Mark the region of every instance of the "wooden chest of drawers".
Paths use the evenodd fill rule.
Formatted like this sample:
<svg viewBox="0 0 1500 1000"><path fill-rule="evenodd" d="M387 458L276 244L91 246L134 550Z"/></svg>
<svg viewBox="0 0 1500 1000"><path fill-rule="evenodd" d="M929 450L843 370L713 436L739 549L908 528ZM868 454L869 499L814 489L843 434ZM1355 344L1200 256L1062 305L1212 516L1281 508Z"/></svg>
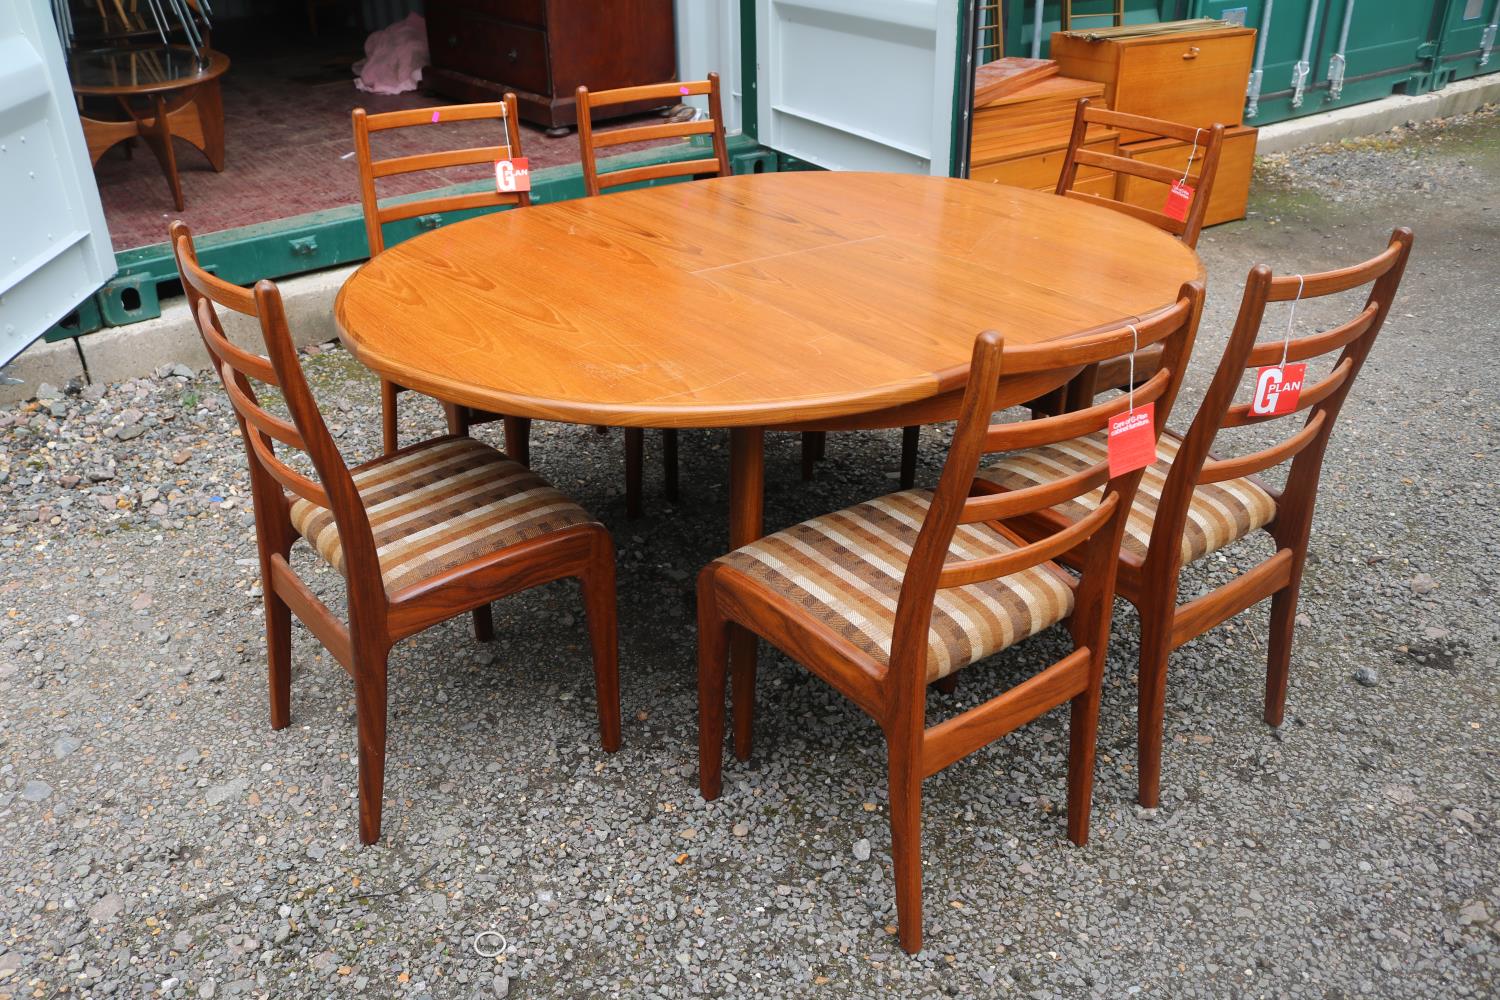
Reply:
<svg viewBox="0 0 1500 1000"><path fill-rule="evenodd" d="M1226 132L1219 163L1205 216L1205 225L1213 225L1245 217L1258 131L1250 126L1238 126ZM1120 147L1119 155L1181 170L1186 167L1191 144L1171 139L1158 139ZM1160 211L1166 199L1167 188L1162 184L1121 174L1113 196L1118 200Z"/></svg>
<svg viewBox="0 0 1500 1000"><path fill-rule="evenodd" d="M423 77L423 86L459 101L495 100L507 90L516 92L522 119L556 130L576 123L575 90L581 84L595 91L675 79L675 43L673 0L455 0L426 0L425 7L431 62ZM625 105L609 109L610 115L635 113L648 107Z"/></svg>
<svg viewBox="0 0 1500 1000"><path fill-rule="evenodd" d="M1053 33L1050 52L1064 75L1104 83L1105 97L1110 109L1196 126L1241 124L1246 85L1252 65L1255 32L1252 28L1233 26L1169 33L1088 40L1075 33ZM1139 132L1122 131L1121 142L1127 143L1148 137Z"/></svg>

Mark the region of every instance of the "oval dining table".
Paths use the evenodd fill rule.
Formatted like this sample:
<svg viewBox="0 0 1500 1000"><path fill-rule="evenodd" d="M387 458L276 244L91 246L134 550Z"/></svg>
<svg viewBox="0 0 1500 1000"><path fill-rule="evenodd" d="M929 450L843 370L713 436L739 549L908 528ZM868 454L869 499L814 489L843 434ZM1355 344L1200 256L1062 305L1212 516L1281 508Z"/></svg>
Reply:
<svg viewBox="0 0 1500 1000"><path fill-rule="evenodd" d="M734 176L642 189L485 215L417 236L379 254L348 279L336 299L335 316L343 343L364 365L391 381L449 402L509 416L622 427L730 429L730 549L761 537L764 431L901 428L955 417L976 334L994 328L1013 344L1047 341L1170 306L1184 283L1205 276L1195 252L1167 234L1129 216L1048 194L971 181L910 175L808 171ZM1058 383L1025 376L1003 383L997 405L1014 406L1055 389ZM733 677L737 696L754 678L755 639L741 634L735 642ZM736 752L748 754L748 733L736 733Z"/></svg>

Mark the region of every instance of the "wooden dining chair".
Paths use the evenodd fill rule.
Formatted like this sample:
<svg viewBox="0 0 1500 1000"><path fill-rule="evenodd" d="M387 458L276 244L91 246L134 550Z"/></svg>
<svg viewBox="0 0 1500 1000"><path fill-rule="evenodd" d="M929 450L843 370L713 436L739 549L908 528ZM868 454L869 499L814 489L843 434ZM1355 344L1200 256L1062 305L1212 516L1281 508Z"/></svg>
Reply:
<svg viewBox="0 0 1500 1000"><path fill-rule="evenodd" d="M530 192L502 192L497 189L389 202L382 206L377 195L376 180L383 177L466 165L493 164L503 158L523 157L515 94L506 92L502 101L415 109L373 114L356 107L351 114L366 234L372 259L385 250L384 226L388 223L437 213L494 207L523 207L531 204ZM500 124L500 141L496 145L404 155L376 161L372 158L370 134L389 130L468 121L491 121ZM450 433L463 435L473 425L503 418L507 454L525 466L529 464L529 419L488 413L444 402L444 409ZM405 388L381 379L382 431L385 454L392 454L398 447L397 397Z"/></svg>
<svg viewBox="0 0 1500 1000"><path fill-rule="evenodd" d="M907 490L810 520L753 542L707 565L698 580L699 644L700 786L706 801L721 794L726 670L732 630L744 629L771 642L841 692L882 726L888 746L892 846L901 947L912 953L921 948L921 781L1059 705L1071 705L1067 835L1077 845L1087 840L1098 703L1114 593L1115 556L1140 471L1110 478L1106 462L1037 489L998 496L972 495L981 454L1037 446L1097 431L1129 406L1124 398L1106 400L1086 410L1039 421L991 424L1000 378L1038 372L1064 374L1138 345L1164 344L1164 366L1132 397L1135 405L1168 403L1176 391L1202 309L1202 286L1185 284L1175 305L1129 329L1114 327L1050 343L1008 347L993 330L978 336L956 431L936 490ZM926 723L926 687L1067 619L1073 650L1020 684L933 726ZM1091 516L1027 543L1009 527L1009 522L1092 490L1105 494ZM754 681L735 680L735 731L748 733L753 713ZM1054 561L1073 553L1083 568L1075 578Z"/></svg>
<svg viewBox="0 0 1500 1000"><path fill-rule="evenodd" d="M685 177L694 179L731 175L724 129L719 76L711 72L705 80L661 83L594 92L582 85L576 89L577 127L585 191L588 196L598 196L609 188L654 180ZM709 117L703 120L659 122L616 128L595 134L593 127L593 110L649 101L673 102L687 96L702 96L708 99ZM689 139L698 135L710 138L712 156L601 171L598 150L628 143L668 139ZM634 517L641 515L644 428L625 429L627 515ZM675 428L662 430L665 493L671 501L678 497L678 437Z"/></svg>
<svg viewBox="0 0 1500 1000"><path fill-rule="evenodd" d="M1265 722L1278 727L1283 718L1298 597L1322 463L1338 414L1388 314L1410 252L1411 230L1397 229L1383 253L1361 264L1316 274L1274 277L1264 264L1251 270L1235 326L1204 400L1186 434L1164 433L1158 443L1157 462L1147 470L1120 549L1119 592L1138 608L1141 624L1138 710L1139 802L1149 808L1159 804L1166 675L1170 651L1269 597L1272 601L1264 712ZM1096 434L1015 454L979 474L994 489L1024 492L1067 481L1102 455L1105 442ZM1318 334L1257 342L1267 304L1334 295L1371 285L1365 305L1352 319ZM1246 370L1308 361L1339 351L1326 376L1303 383L1294 410L1278 415L1259 415L1249 403L1234 403ZM1228 582L1184 604L1178 604L1181 568L1262 529L1274 543L1275 553L1249 569L1245 554L1234 559L1241 570ZM1299 427L1275 444L1239 457L1217 458L1210 452L1222 431L1293 419L1304 413ZM1037 529L1053 531L1090 517L1098 502L1097 493L1054 508ZM1258 478L1258 474L1290 462L1284 488L1278 491Z"/></svg>
<svg viewBox="0 0 1500 1000"><path fill-rule="evenodd" d="M345 465L299 367L278 288L265 279L249 290L223 282L199 266L190 230L180 220L170 227L174 255L200 334L235 412L249 467L266 616L271 728L290 725L291 615L295 614L353 678L357 712L360 840L372 844L380 834L387 721L387 657L394 643L465 612L472 612L478 639L492 639L490 601L555 580L572 577L581 583L593 657L603 749L614 752L620 743L613 543L607 529L538 476L494 449L465 436L447 436L419 443L354 468ZM291 566L290 550L299 536L344 576L347 586L347 625L325 606ZM267 357L237 347L222 332L219 308L258 320ZM265 410L250 380L280 391L291 421ZM316 474L308 477L278 452L278 445L302 453Z"/></svg>

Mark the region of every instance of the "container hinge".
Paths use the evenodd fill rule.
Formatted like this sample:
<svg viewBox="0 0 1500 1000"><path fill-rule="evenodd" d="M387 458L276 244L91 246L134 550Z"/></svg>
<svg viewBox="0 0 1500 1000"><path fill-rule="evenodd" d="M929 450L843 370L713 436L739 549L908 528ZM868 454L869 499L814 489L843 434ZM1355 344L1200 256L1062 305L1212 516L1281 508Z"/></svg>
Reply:
<svg viewBox="0 0 1500 1000"><path fill-rule="evenodd" d="M1292 108L1298 108L1302 105L1307 84L1311 71L1310 63L1306 61L1299 61L1294 65L1292 83L1293 94L1291 104Z"/></svg>
<svg viewBox="0 0 1500 1000"><path fill-rule="evenodd" d="M309 236L290 240L289 247L292 254L301 257L310 257L315 255L318 250L316 237Z"/></svg>
<svg viewBox="0 0 1500 1000"><path fill-rule="evenodd" d="M1493 21L1485 28L1481 38L1478 66L1482 67L1488 64L1491 52L1494 48L1498 32L1500 32L1500 9L1497 9L1497 20Z"/></svg>
<svg viewBox="0 0 1500 1000"><path fill-rule="evenodd" d="M1330 59L1328 84L1329 90L1328 96L1330 101L1336 101L1340 100L1345 77L1346 59L1342 53L1335 53Z"/></svg>
<svg viewBox="0 0 1500 1000"><path fill-rule="evenodd" d="M1250 75L1247 91L1246 118L1253 118L1258 115L1260 94L1262 90L1263 70L1255 70Z"/></svg>

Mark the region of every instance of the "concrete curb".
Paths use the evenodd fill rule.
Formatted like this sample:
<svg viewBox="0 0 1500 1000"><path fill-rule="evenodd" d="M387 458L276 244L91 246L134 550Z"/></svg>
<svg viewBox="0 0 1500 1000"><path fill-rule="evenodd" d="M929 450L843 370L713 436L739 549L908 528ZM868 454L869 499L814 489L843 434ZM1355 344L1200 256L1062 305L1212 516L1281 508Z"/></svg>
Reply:
<svg viewBox="0 0 1500 1000"><path fill-rule="evenodd" d="M1260 129L1256 152L1262 155L1359 136L1378 134L1410 121L1424 121L1466 113L1500 100L1500 72L1454 83L1437 92L1418 96L1396 96L1269 125Z"/></svg>
<svg viewBox="0 0 1500 1000"><path fill-rule="evenodd" d="M33 398L44 381L60 388L70 377L93 382L116 382L149 374L162 366L181 363L201 372L209 369L208 358L184 298L167 304L157 318L56 343L37 343L19 355L5 373L22 380L22 384L0 386L0 405ZM301 276L279 283L291 330L297 346L329 341L338 337L332 314L334 296L356 267L350 266ZM263 354L258 325L243 317L220 310L221 320L230 339L242 347Z"/></svg>

